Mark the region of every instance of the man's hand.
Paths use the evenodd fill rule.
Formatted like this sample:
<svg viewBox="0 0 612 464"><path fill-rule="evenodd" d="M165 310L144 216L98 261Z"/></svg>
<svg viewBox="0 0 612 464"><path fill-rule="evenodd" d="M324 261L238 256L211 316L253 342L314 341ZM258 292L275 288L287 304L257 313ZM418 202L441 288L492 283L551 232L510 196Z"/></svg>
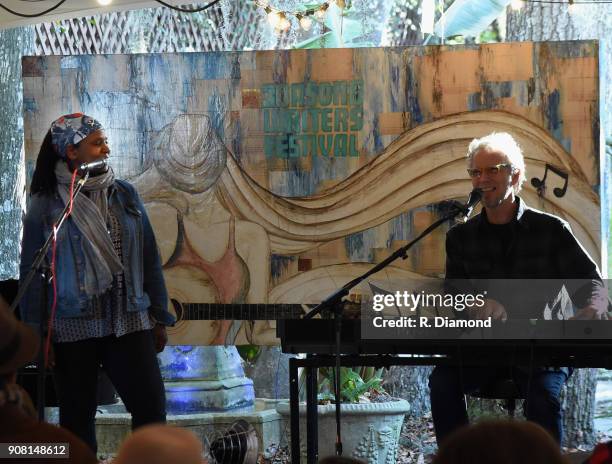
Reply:
<svg viewBox="0 0 612 464"><path fill-rule="evenodd" d="M163 351L168 340L166 329L164 325L157 323L153 328L153 333L155 349L158 354Z"/></svg>
<svg viewBox="0 0 612 464"><path fill-rule="evenodd" d="M486 299L485 303L482 307L478 308L470 309L469 313L473 319L478 319L482 320L487 319L490 317L494 320L498 320L507 321L507 313L503 305L497 301L493 299Z"/></svg>
<svg viewBox="0 0 612 464"><path fill-rule="evenodd" d="M596 307L589 305L578 310L574 316L569 319L572 320L579 320L577 319L586 320L605 320L609 318L606 311Z"/></svg>

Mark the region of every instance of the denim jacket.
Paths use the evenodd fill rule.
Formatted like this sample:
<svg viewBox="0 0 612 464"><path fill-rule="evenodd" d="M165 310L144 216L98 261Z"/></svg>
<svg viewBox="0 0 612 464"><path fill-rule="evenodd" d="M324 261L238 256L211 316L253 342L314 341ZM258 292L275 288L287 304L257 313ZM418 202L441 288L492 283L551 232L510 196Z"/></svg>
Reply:
<svg viewBox="0 0 612 464"><path fill-rule="evenodd" d="M167 293L163 277L160 259L153 231L143 204L133 186L125 181L117 180L109 189L109 208L115 213L121 224L126 307L127 311L149 311L154 320L165 325L172 325L176 320L167 310ZM85 316L90 311L91 303L84 289L85 266L83 248L90 245L72 220L68 218L58 233L56 251L57 304L56 315L61 318ZM34 260L37 250L41 248L63 208L63 203L57 194L52 195L39 193L32 196L24 222L20 271L21 280L25 278ZM38 325L42 300L42 279L36 275L20 304L22 319L30 325ZM53 295L52 285L48 285L48 312L50 312ZM51 263L51 249L47 255Z"/></svg>

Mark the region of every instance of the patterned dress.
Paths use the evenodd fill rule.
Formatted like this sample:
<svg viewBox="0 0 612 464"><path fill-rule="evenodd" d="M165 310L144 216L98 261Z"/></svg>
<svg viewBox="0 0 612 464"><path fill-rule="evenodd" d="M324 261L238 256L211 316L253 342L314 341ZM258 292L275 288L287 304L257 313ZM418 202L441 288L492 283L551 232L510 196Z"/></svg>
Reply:
<svg viewBox="0 0 612 464"><path fill-rule="evenodd" d="M124 274L120 273L114 276L112 288L104 294L93 298L87 315L82 317L64 318L54 317L53 341L57 343L77 341L92 338L99 338L114 335L118 337L133 332L151 329L154 325L147 311L126 312L124 285ZM116 252L123 263L123 256L121 242L121 224L111 208L109 208L107 222L108 233L111 237Z"/></svg>

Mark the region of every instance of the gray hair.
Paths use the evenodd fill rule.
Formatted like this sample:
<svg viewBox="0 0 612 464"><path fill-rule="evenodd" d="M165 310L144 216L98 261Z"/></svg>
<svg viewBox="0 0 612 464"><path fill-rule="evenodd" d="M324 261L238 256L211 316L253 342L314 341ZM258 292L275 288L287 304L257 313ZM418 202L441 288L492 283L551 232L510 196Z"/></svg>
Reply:
<svg viewBox="0 0 612 464"><path fill-rule="evenodd" d="M516 194L520 192L522 186L526 179L525 170L525 163L522 151L515 139L509 133L501 132L498 133L494 132L481 138L477 138L472 140L468 147L467 155L468 163L471 165L475 154L482 150L493 152L493 151L502 153L512 168L513 172L519 171L519 179L517 184L514 189Z"/></svg>

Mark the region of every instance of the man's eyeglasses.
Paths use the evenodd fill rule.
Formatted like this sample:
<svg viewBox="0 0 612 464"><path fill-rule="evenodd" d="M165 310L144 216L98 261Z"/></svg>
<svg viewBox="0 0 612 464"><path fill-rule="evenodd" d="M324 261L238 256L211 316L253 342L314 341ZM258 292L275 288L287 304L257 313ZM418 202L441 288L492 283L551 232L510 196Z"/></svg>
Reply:
<svg viewBox="0 0 612 464"><path fill-rule="evenodd" d="M469 168L467 169L468 175L472 178L480 178L483 172L490 176L493 176L498 174L502 168L509 168L513 166L508 163L502 163L496 165L487 167L483 169L473 169Z"/></svg>

